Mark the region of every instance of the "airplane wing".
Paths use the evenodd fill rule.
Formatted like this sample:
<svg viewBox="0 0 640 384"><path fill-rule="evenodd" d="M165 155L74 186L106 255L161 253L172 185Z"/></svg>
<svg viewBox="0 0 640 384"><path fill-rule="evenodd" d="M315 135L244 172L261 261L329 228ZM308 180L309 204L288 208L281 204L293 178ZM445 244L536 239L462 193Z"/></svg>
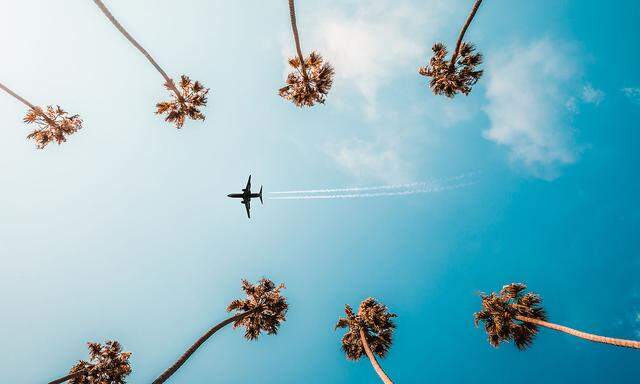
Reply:
<svg viewBox="0 0 640 384"><path fill-rule="evenodd" d="M250 199L246 199L245 201L244 199L244 206L245 206L248 218L250 219Z"/></svg>
<svg viewBox="0 0 640 384"><path fill-rule="evenodd" d="M251 189L251 175L250 175L245 189L243 190L246 191L250 191Z"/></svg>

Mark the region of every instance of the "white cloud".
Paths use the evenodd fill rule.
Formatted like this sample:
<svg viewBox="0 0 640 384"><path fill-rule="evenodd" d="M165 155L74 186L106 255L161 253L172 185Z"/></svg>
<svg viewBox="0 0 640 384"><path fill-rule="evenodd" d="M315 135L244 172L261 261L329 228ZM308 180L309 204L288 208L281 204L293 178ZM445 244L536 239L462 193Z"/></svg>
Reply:
<svg viewBox="0 0 640 384"><path fill-rule="evenodd" d="M374 141L367 141L359 139L351 139L333 143L326 146L326 151L332 159L346 171L360 181L368 181L373 180L391 183L406 182L411 179L410 163L402 157L403 152L400 147L400 142L396 140L386 140L379 137Z"/></svg>
<svg viewBox="0 0 640 384"><path fill-rule="evenodd" d="M569 97L565 103L566 108L571 112L574 113L578 113L579 111L578 105L578 101L575 97L571 96L573 97Z"/></svg>
<svg viewBox="0 0 640 384"><path fill-rule="evenodd" d="M621 89L621 90L626 97L635 102L640 102L640 87L626 87Z"/></svg>
<svg viewBox="0 0 640 384"><path fill-rule="evenodd" d="M580 113L580 105L585 104L591 104L597 106L604 100L605 94L604 92L600 90L595 88L589 84L585 84L587 85L583 85L578 96L572 96L567 99L565 103L566 109L575 114Z"/></svg>
<svg viewBox="0 0 640 384"><path fill-rule="evenodd" d="M377 105L377 95L380 88L390 83L396 76L415 75L418 82L417 68L426 62L432 44L443 38L442 27L447 25L449 17L457 11L460 2L449 0L432 0L426 4L412 4L406 1L374 0L366 0L353 7L338 3L331 7L324 6L305 29L306 49L317 49L337 70L332 94L349 87L354 89L364 97L364 109L369 117L374 117L378 114Z"/></svg>
<svg viewBox="0 0 640 384"><path fill-rule="evenodd" d="M514 165L521 166L532 175L549 180L558 176L560 167L575 162L579 152L574 142L572 130L569 124L569 109L576 107L576 102L565 90L573 88L577 70L577 63L572 58L572 48L567 44L547 39L541 39L526 45L516 45L490 55L486 67L486 82L488 103L484 109L490 120L490 128L482 132L486 138L508 148L510 159Z"/></svg>
<svg viewBox="0 0 640 384"><path fill-rule="evenodd" d="M403 100L409 85L422 86L425 97L430 95L428 81L417 74L418 67L425 65L430 57L433 43L444 40L454 42L460 26L468 12L468 3L458 0L426 0L422 3L415 3L409 0L367 0L349 1L328 0L324 2L308 2L301 14L314 15L300 20L303 52L316 50L335 67L336 77L327 104L364 113L370 119L383 117L396 123L411 126L404 134L387 137L383 134L366 132L369 126L363 126L354 138L332 141L324 145L325 152L336 165L359 182L375 181L392 183L410 181L414 173L413 165L419 145L417 141L425 141L425 126L430 127L429 136L435 128L445 128L473 118L478 110L478 104L463 100L447 100L443 98ZM283 42L283 54L287 57L293 54L294 48L289 35ZM419 121L420 135L412 132L415 121ZM396 96L403 101L397 109L394 104Z"/></svg>
<svg viewBox="0 0 640 384"><path fill-rule="evenodd" d="M603 91L594 88L589 84L583 86L581 96L582 101L586 103L591 104L599 105L603 100L605 95Z"/></svg>

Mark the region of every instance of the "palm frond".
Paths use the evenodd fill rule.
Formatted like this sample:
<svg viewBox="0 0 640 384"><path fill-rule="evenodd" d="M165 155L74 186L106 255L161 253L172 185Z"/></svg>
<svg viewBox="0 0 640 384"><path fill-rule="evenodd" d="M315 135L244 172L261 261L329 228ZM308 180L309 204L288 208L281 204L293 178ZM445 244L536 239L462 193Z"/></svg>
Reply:
<svg viewBox="0 0 640 384"><path fill-rule="evenodd" d="M333 68L329 63L325 63L321 55L313 51L305 60L304 69L298 58L293 58L289 59L289 65L296 70L287 75L286 85L278 90L279 95L284 98L293 102L296 106L301 107L306 106L310 107L318 103L323 104L332 85L335 72Z"/></svg>
<svg viewBox="0 0 640 384"><path fill-rule="evenodd" d="M276 285L273 281L264 278L254 285L246 279L242 281L242 290L246 293L246 298L233 300L227 307L228 313L233 311L241 313L255 311L249 315L235 321L233 325L234 328L241 327L245 327L245 338L249 340L254 340L258 338L262 332L270 335L277 333L282 322L286 321L286 314L288 310L288 304L286 298L280 293L285 288L284 284Z"/></svg>
<svg viewBox="0 0 640 384"><path fill-rule="evenodd" d="M525 349L531 345L538 331L537 325L518 320L516 316L522 316L540 320L546 320L546 314L541 305L541 298L533 293L524 293L527 285L520 283L513 283L504 286L498 294L494 293L487 295L481 293L482 309L474 314L474 323L476 327L482 322L487 335L488 341L492 346L497 347L503 342L507 342L513 340L517 348L521 350Z"/></svg>
<svg viewBox="0 0 640 384"><path fill-rule="evenodd" d="M205 120L205 115L201 112L200 108L206 106L209 89L204 87L201 83L197 81L193 82L188 76L182 74L179 84L179 88L175 88L171 82L167 82L163 85L171 92L171 100L156 103L156 114L161 115L165 115L165 121L172 123L179 129L182 128L187 118L194 120Z"/></svg>
<svg viewBox="0 0 640 384"><path fill-rule="evenodd" d="M418 73L423 76L430 78L429 85L435 95L444 95L448 97L453 97L458 93L468 95L483 73L482 69L477 71L476 67L482 63L482 55L479 53L475 53L475 47L469 43L462 43L455 63L446 60L447 50L445 45L439 42L433 45L432 50L434 54L430 60L428 66L418 68Z"/></svg>
<svg viewBox="0 0 640 384"><path fill-rule="evenodd" d="M122 352L122 346L116 341L107 341L104 345L92 342L88 343L90 361L81 360L71 368L70 373L76 373L81 372L81 374L70 380L70 384L100 384L104 383L113 384L126 384L125 378L132 372L129 360L131 352Z"/></svg>
<svg viewBox="0 0 640 384"><path fill-rule="evenodd" d="M360 334L361 329L364 332L365 338L372 352L382 358L386 356L392 344L392 336L395 329L395 324L392 319L397 316L389 312L387 307L372 298L368 298L361 302L357 314L353 312L352 308L348 305L345 306L345 313L346 317L338 319L335 329L342 328L348 329L342 339L342 349L349 360L358 360L364 353L364 348Z"/></svg>
<svg viewBox="0 0 640 384"><path fill-rule="evenodd" d="M49 105L44 109L40 107L36 107L28 110L23 120L26 124L33 124L37 126L31 133L27 135L27 139L34 139L37 149L44 149L50 142L55 141L59 144L66 142L66 137L82 129L82 121L78 115L70 115L59 106L53 106Z"/></svg>

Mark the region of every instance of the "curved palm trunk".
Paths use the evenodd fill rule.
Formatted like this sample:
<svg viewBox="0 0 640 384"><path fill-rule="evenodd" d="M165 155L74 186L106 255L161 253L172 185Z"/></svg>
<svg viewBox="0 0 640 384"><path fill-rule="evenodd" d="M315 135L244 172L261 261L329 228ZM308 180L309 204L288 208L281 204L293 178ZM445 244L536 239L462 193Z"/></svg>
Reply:
<svg viewBox="0 0 640 384"><path fill-rule="evenodd" d="M479 7L483 0L476 0L470 13L459 35L454 52L453 52L449 67L450 70L453 70L455 65L464 36L476 13Z"/></svg>
<svg viewBox="0 0 640 384"><path fill-rule="evenodd" d="M135 46L148 60L163 77L166 83L170 86L172 90L177 96L181 101L182 97L176 86L173 81L146 50L135 40L115 18L105 5L101 0L93 0L94 2L100 9L114 26Z"/></svg>
<svg viewBox="0 0 640 384"><path fill-rule="evenodd" d="M394 384L391 380L386 374L382 368L373 354L366 340L365 334L362 328L359 332L361 341L364 347L366 353L371 362L374 369L384 383L389 384Z"/></svg>
<svg viewBox="0 0 640 384"><path fill-rule="evenodd" d="M24 104L31 109L36 110L35 106L27 100L23 98L4 85L5 84L0 83L0 88Z"/></svg>
<svg viewBox="0 0 640 384"><path fill-rule="evenodd" d="M607 344L624 347L640 349L640 341L627 340L607 337L591 334L573 329L568 327L536 319L518 315L516 318L521 321L530 323L562 332L594 342Z"/></svg>
<svg viewBox="0 0 640 384"><path fill-rule="evenodd" d="M82 375L83 371L79 371L68 375L50 382L47 384L58 384L63 383L67 381Z"/></svg>
<svg viewBox="0 0 640 384"><path fill-rule="evenodd" d="M252 310L231 317L221 322L213 327L201 337L170 367L157 378L152 384L159 384L163 383L179 369L196 350L216 332L225 326L261 310L259 307Z"/></svg>
<svg viewBox="0 0 640 384"><path fill-rule="evenodd" d="M4 84L0 83L0 89L2 89L9 94L24 104L30 109L34 111L38 114L50 124L55 126L55 122L54 122L44 113L27 100L20 96L4 85Z"/></svg>
<svg viewBox="0 0 640 384"><path fill-rule="evenodd" d="M291 24L295 42L296 49L301 66L302 74L305 80L307 80L307 76L305 64L304 59L301 48L297 26L296 20L294 0L288 0L289 5Z"/></svg>

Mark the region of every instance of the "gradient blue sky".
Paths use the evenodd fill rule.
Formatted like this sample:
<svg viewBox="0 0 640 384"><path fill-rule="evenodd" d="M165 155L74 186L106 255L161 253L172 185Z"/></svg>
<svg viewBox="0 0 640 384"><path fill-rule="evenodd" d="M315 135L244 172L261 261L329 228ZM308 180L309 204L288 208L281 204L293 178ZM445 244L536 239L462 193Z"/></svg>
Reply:
<svg viewBox="0 0 640 384"><path fill-rule="evenodd" d="M640 85L637 23L640 7L636 1L485 1L467 35L486 56L485 74L470 96L449 100L432 95L415 69L428 61L430 44L441 39L452 46L472 1L299 1L298 14L303 50L318 49L336 68L337 78L325 106L301 110L275 95L286 73L285 57L293 52L286 2L180 1L105 1L115 15L173 77L185 73L211 87L206 122L191 122L178 132L152 113L155 102L167 97L160 76L88 0L61 1L4 1L0 21L0 44L3 54L1 81L36 104L57 103L84 118L86 127L62 146L39 151L25 139L24 106L5 94L0 103L0 258L0 341L0 383L41 383L62 375L86 353L85 341L115 338L133 353L131 383L150 382L211 325L225 318L225 304L240 295L240 278L285 281L291 310L280 334L247 343L239 330L226 329L213 337L171 380L176 383L370 383L378 380L367 361L348 362L340 350L341 333L332 329L344 306L374 295L398 315L394 346L382 364L396 382L587 383L637 383L640 376L639 352L589 343L544 329L528 352L518 352L513 345L490 348L482 330L473 328L472 313L479 309L478 291L492 291L511 281L523 281L543 297L550 320L590 332L626 338L640 338L639 235ZM422 181L479 170L478 183L465 189L425 195L350 200L302 201L264 201L248 222L240 204L224 197L242 187L249 172L267 191Z"/></svg>

